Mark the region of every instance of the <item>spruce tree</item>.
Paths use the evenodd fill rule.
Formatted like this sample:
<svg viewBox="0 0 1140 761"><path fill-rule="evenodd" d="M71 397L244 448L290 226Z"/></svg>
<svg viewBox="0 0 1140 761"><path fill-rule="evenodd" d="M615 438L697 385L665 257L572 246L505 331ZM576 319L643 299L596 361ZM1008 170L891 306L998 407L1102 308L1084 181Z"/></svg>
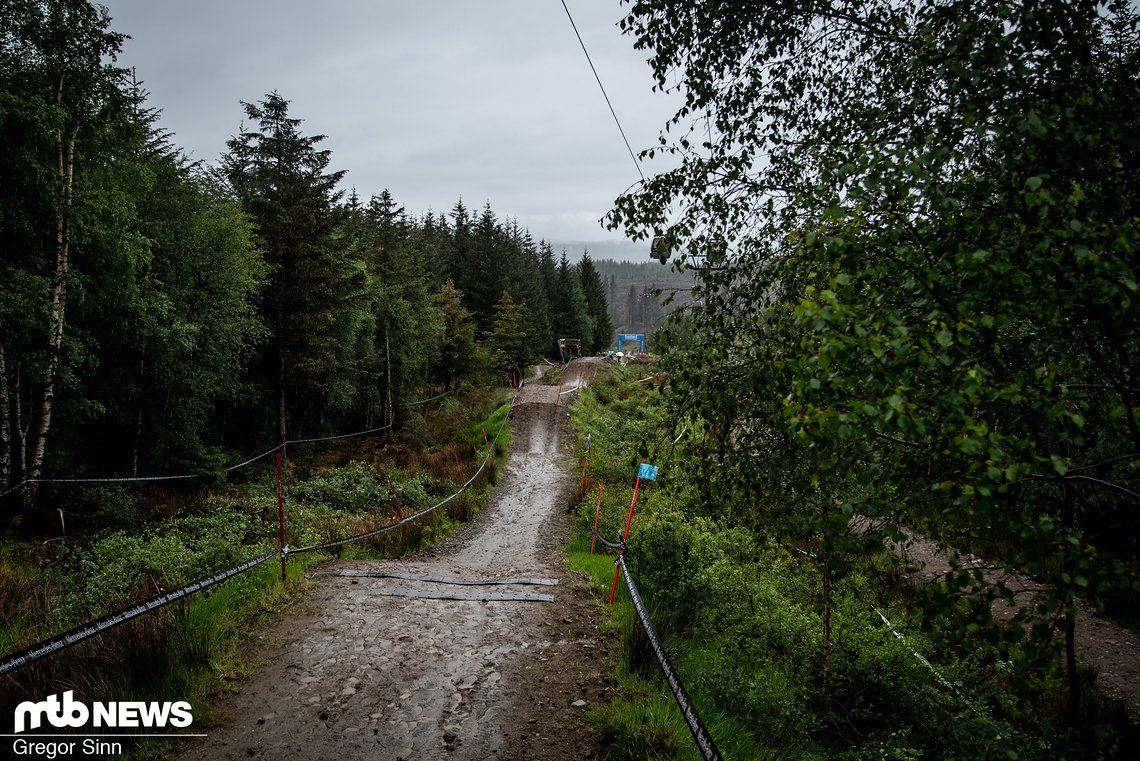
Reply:
<svg viewBox="0 0 1140 761"><path fill-rule="evenodd" d="M503 291L499 301L496 305L493 327L485 341L485 345L490 355L493 369L502 372L517 372L529 364L533 356L527 329L529 319L526 306L515 301L508 291Z"/></svg>
<svg viewBox="0 0 1140 761"><path fill-rule="evenodd" d="M584 348L591 352L597 352L607 347L614 336L614 326L609 317L609 312L602 278L593 264L588 252L584 252L583 257L577 268L579 278L589 314L593 322L593 336L589 346Z"/></svg>
<svg viewBox="0 0 1140 761"><path fill-rule="evenodd" d="M228 141L229 153L222 159L225 176L255 224L257 236L271 270L261 309L271 330L269 345L261 364L260 380L272 388L275 399L277 441L285 441L289 419L297 426L318 421L324 409L327 383L336 370L334 325L345 284L351 273L333 238L341 214L336 204L342 194L336 188L345 172L328 170L331 152L317 148L324 135L306 136L299 131L301 120L288 116L288 101L273 91L260 104L243 103L243 108L256 127Z"/></svg>

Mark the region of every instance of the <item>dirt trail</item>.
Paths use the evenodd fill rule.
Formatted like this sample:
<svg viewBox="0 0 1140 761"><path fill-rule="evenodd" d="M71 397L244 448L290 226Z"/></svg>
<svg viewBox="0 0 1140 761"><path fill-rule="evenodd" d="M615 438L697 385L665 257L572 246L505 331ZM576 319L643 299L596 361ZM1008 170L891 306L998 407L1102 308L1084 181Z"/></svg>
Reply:
<svg viewBox="0 0 1140 761"><path fill-rule="evenodd" d="M1121 701L1133 721L1140 721L1140 636L1102 616L1084 604L1077 602L1076 647L1080 659L1097 670L1097 689L1108 698ZM933 542L914 532L903 530L909 539L902 543L888 543L895 553L907 559L916 578L927 581L944 577L951 569L951 557ZM1015 592L1017 606L1031 605L1035 594L1041 590L1041 584L1019 574L1007 575L989 566L980 558L965 553L962 558L967 567L979 569L990 584L1003 583ZM996 602L993 609L997 618L1009 620L1016 610L1002 602Z"/></svg>
<svg viewBox="0 0 1140 761"><path fill-rule="evenodd" d="M183 759L216 758L390 759L583 758L596 747L581 719L583 709L605 695L612 662L598 642L595 604L563 565L560 548L565 539L567 495L572 487L568 457L569 429L565 407L557 405L558 387L525 384L512 415L513 452L492 499L477 519L429 553L396 562L345 561L323 565L306 614L280 623L265 635L264 665L221 710L220 726L206 727L207 739L181 747ZM475 580L557 577L558 586L458 586L399 578L345 577L337 574L344 569ZM505 593L554 594L555 602L457 600L383 595L396 589L423 594ZM569 373L575 377L593 368L575 363Z"/></svg>

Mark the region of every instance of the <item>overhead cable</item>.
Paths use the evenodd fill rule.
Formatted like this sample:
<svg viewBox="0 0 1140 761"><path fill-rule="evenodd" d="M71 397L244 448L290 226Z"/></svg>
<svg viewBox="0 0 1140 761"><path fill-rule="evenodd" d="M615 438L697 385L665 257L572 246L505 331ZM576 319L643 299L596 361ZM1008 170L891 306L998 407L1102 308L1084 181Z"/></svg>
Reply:
<svg viewBox="0 0 1140 761"><path fill-rule="evenodd" d="M609 97L594 65L565 0L561 1L574 31L607 104L640 177L643 182L645 178L641 169L640 164L631 146Z"/></svg>

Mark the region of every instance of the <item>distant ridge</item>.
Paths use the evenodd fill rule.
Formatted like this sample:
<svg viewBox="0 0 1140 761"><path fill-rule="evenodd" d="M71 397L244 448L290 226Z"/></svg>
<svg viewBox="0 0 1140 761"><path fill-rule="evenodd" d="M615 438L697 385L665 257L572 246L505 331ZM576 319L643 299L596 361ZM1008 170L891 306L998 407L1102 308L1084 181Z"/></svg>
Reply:
<svg viewBox="0 0 1140 761"><path fill-rule="evenodd" d="M584 251L588 251L592 260L597 261L603 259L630 262L650 262L648 242L643 241L635 242L627 240L602 240L598 241L550 241L556 255L560 255L561 251L565 248L569 261L574 262L579 261Z"/></svg>

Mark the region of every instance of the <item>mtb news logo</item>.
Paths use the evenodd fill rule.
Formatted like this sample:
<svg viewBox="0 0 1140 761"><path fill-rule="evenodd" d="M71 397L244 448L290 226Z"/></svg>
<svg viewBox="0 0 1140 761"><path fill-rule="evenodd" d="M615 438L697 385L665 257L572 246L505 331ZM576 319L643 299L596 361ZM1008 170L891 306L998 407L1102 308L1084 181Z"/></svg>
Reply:
<svg viewBox="0 0 1140 761"><path fill-rule="evenodd" d="M58 728L79 728L87 726L90 721L93 728L186 728L193 722L192 707L187 701L167 702L139 702L133 701L85 703L75 700L73 691L66 691L61 698L54 694L39 702L26 701L17 705L14 717L14 733L19 734L29 729L40 729L45 720L52 726Z"/></svg>

